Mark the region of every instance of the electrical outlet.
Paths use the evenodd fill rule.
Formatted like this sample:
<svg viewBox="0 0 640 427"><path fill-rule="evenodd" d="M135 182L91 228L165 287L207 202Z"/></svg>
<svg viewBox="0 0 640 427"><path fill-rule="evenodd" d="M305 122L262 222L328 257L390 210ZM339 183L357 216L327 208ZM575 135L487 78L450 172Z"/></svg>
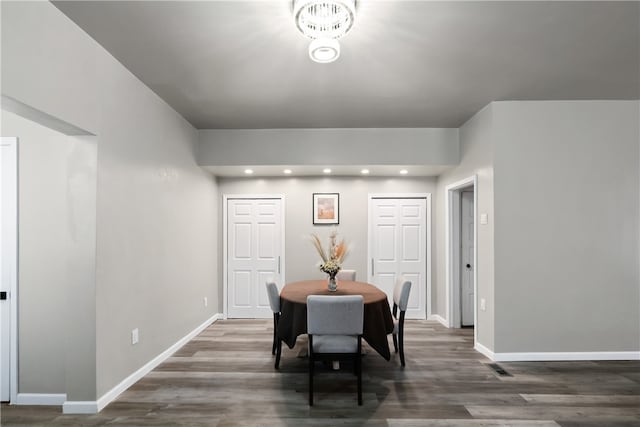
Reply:
<svg viewBox="0 0 640 427"><path fill-rule="evenodd" d="M481 298L480 303L480 309L483 311L487 310L486 309L486 300L483 298Z"/></svg>
<svg viewBox="0 0 640 427"><path fill-rule="evenodd" d="M131 342L133 346L139 342L139 332L138 328L136 328L131 331Z"/></svg>
<svg viewBox="0 0 640 427"><path fill-rule="evenodd" d="M208 298L206 297L203 298L204 306L205 307L209 306L208 305Z"/></svg>

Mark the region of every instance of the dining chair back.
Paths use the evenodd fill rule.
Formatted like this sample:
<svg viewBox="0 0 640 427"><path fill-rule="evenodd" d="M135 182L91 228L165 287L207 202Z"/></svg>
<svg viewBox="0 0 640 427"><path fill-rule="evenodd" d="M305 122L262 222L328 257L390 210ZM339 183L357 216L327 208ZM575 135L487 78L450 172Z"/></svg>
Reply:
<svg viewBox="0 0 640 427"><path fill-rule="evenodd" d="M341 270L337 273L336 277L338 280L349 281L355 281L356 279L356 270Z"/></svg>
<svg viewBox="0 0 640 427"><path fill-rule="evenodd" d="M276 355L275 369L279 367L281 351L281 342L277 336L277 332L281 309L280 306L280 297L278 288L275 282L271 281L266 281L266 288L271 309L273 313L273 330L272 351L272 355Z"/></svg>
<svg viewBox="0 0 640 427"><path fill-rule="evenodd" d="M334 361L347 360L353 361L357 380L357 387L358 405L362 405L362 388L361 345L364 321L364 301L362 295L333 296L325 295L308 295L307 300L307 329L309 341L309 405L313 406L313 379L316 360Z"/></svg>
<svg viewBox="0 0 640 427"><path fill-rule="evenodd" d="M405 316L408 304L409 296L411 288L411 283L402 276L397 279L394 287L393 300L393 307L392 312L394 319L393 341L396 354L399 349L400 355L401 365L405 367L404 344L404 326Z"/></svg>

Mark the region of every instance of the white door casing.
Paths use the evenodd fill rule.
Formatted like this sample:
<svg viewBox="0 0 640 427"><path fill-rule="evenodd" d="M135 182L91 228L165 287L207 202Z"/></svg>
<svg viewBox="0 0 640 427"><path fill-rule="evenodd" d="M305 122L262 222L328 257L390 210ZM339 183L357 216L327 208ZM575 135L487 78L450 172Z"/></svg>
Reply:
<svg viewBox="0 0 640 427"><path fill-rule="evenodd" d="M461 325L464 326L470 326L474 325L474 301L473 270L475 269L474 260L474 205L473 207L474 191L461 191L460 238L460 265Z"/></svg>
<svg viewBox="0 0 640 427"><path fill-rule="evenodd" d="M473 191L473 216L474 220L473 233L473 249L472 275L474 294L474 346L477 341L478 327L477 312L476 308L478 296L477 285L477 225L476 221L478 193L477 188L477 176L473 175L445 186L445 247L446 298L447 302L446 311L446 321L449 327L457 328L461 326L460 281L460 232L461 194L463 190Z"/></svg>
<svg viewBox="0 0 640 427"><path fill-rule="evenodd" d="M279 196L225 196L225 301L225 315L232 318L268 318L272 315L265 286L266 281L273 280L281 287L284 280L284 220L284 198Z"/></svg>
<svg viewBox="0 0 640 427"><path fill-rule="evenodd" d="M17 394L17 368L16 364L17 358L17 231L18 224L17 219L17 138L11 137L2 137L0 141L0 163L1 167L0 182L0 198L2 205L0 211L0 291L4 293L4 299L0 301L0 400L15 402Z"/></svg>
<svg viewBox="0 0 640 427"><path fill-rule="evenodd" d="M393 289L397 277L404 275L412 284L406 318L425 319L430 313L430 194L410 194L406 195L369 195L369 246L368 281L384 291L392 304Z"/></svg>

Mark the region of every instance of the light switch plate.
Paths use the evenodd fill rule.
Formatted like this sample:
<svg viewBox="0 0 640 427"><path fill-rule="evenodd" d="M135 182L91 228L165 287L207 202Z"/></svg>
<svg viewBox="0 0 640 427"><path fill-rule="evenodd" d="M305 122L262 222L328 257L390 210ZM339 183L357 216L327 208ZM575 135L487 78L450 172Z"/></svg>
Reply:
<svg viewBox="0 0 640 427"><path fill-rule="evenodd" d="M486 213L482 213L481 215L480 213L480 224L484 225L488 224L488 215Z"/></svg>
<svg viewBox="0 0 640 427"><path fill-rule="evenodd" d="M486 309L486 300L483 298L481 298L480 303L480 309L483 311L487 310Z"/></svg>
<svg viewBox="0 0 640 427"><path fill-rule="evenodd" d="M138 328L136 328L131 331L131 339L132 345L134 345L138 343L139 339L139 332Z"/></svg>

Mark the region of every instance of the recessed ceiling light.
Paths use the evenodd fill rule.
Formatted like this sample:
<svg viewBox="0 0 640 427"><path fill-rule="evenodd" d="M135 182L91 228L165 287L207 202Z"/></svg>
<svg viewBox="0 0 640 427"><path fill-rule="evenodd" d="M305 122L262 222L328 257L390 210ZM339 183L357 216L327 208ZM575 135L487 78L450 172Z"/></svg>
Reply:
<svg viewBox="0 0 640 427"><path fill-rule="evenodd" d="M253 174L253 170L251 169L246 169L245 168L244 173L248 175Z"/></svg>
<svg viewBox="0 0 640 427"><path fill-rule="evenodd" d="M403 169L398 172L402 175L404 175L408 174L408 170L404 169Z"/></svg>
<svg viewBox="0 0 640 427"><path fill-rule="evenodd" d="M362 169L361 172L361 174L365 174L365 175L370 173L369 169Z"/></svg>
<svg viewBox="0 0 640 427"><path fill-rule="evenodd" d="M328 174L329 174L333 171L329 168L325 168L324 170L323 168L323 173Z"/></svg>
<svg viewBox="0 0 640 427"><path fill-rule="evenodd" d="M290 169L286 169L282 172L285 174L291 174L292 172L292 170Z"/></svg>

